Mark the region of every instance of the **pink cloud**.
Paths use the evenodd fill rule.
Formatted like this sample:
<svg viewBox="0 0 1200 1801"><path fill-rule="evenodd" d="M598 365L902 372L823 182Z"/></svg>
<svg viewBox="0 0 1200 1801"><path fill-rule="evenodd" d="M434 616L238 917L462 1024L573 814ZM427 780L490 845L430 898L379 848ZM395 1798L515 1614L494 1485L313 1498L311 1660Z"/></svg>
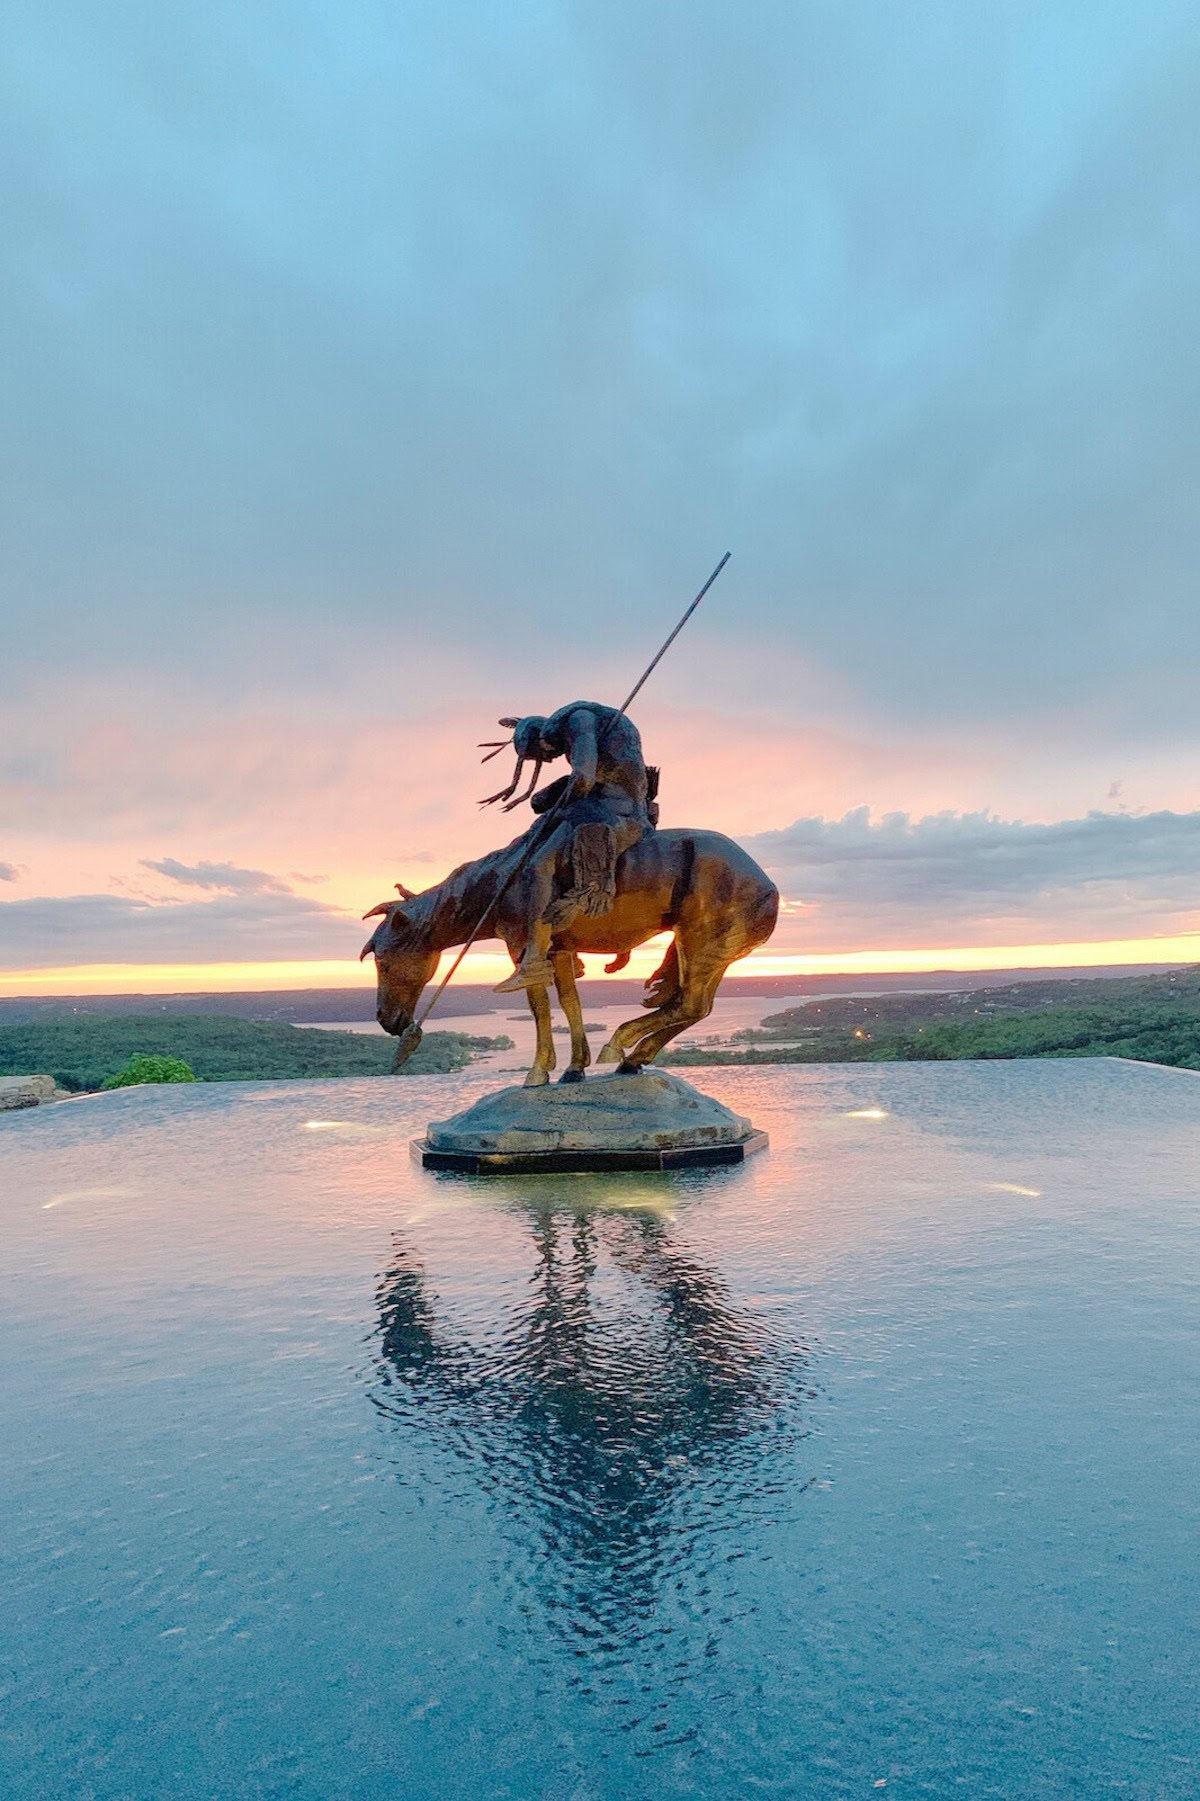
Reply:
<svg viewBox="0 0 1200 1801"><path fill-rule="evenodd" d="M506 821L475 803L489 785L475 742L496 734L494 696L482 701L471 684L451 709L347 711L340 698L285 706L263 698L217 715L176 695L125 693L119 718L97 711L112 700L82 689L9 709L0 731L0 822L10 867L27 866L26 889L48 897L104 892L125 894L148 903L181 902L179 870L222 872L243 883L302 881L276 872L321 869L320 900L341 916L358 916L402 879L418 889L521 828L528 814ZM778 832L782 820L836 822L869 800L876 813L932 814L998 807L1006 789L1036 786L1044 810L1059 799L1033 745L1003 747L980 736L969 746L936 734L900 736L852 714L797 723L785 705L789 673L768 682L762 708L736 711L721 703L682 705L676 689L648 696L637 712L648 757L663 767L663 823L710 826L745 840ZM780 876L788 900L776 944L796 951L874 944L962 942L961 913L947 916L936 896L897 908L881 892L868 897L849 884L836 894L811 892L798 865ZM977 900L967 941L1155 929L1191 922L1190 893L1134 894L1127 909L1071 886L1033 909L1012 895ZM1081 818L1112 784L1079 763L1061 779ZM1121 795L1152 789L1161 772L1144 763L1132 768ZM336 957L342 927L328 917L319 927L322 954ZM511 705L529 704L529 692L514 693Z"/></svg>

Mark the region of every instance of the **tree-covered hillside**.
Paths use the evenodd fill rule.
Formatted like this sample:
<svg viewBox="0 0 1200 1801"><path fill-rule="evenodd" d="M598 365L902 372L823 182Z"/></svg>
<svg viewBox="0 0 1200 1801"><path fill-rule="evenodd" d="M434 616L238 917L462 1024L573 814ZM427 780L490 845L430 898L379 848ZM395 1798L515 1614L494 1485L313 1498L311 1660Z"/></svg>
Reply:
<svg viewBox="0 0 1200 1801"><path fill-rule="evenodd" d="M74 1091L94 1091L136 1055L173 1057L186 1061L200 1081L304 1079L381 1075L391 1072L396 1042L387 1036L302 1028L288 1024L227 1018L118 1015L92 1015L42 1018L0 1026L0 1075L51 1074L61 1087ZM440 1072L464 1068L476 1052L511 1047L508 1037L477 1038L454 1032L430 1032L403 1070L404 1075Z"/></svg>
<svg viewBox="0 0 1200 1801"><path fill-rule="evenodd" d="M1190 968L1162 975L1028 983L957 993L843 997L792 1009L765 1018L761 1029L736 1034L740 1048L683 1047L665 1060L676 1064L923 1060L1115 1055L1200 1070L1200 969Z"/></svg>

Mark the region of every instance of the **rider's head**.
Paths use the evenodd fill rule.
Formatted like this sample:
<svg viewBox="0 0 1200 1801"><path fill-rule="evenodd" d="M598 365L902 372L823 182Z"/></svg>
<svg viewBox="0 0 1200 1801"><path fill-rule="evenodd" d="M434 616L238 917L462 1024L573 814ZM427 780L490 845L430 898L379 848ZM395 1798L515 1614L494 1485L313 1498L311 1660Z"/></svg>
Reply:
<svg viewBox="0 0 1200 1801"><path fill-rule="evenodd" d="M546 760L555 753L546 744L543 735L548 722L544 716L524 716L516 722L513 733L513 743L519 758L539 758Z"/></svg>
<svg viewBox="0 0 1200 1801"><path fill-rule="evenodd" d="M549 722L543 716L526 716L520 719L509 717L503 718L498 722L504 727L512 730L512 742L517 754L517 761L512 780L506 788L482 801L481 806L505 801L505 811L520 803L512 798L520 784L526 761L533 760L535 765L533 777L528 793L519 797L520 800L528 799L535 785L544 762L561 753L557 748L551 749L544 740L543 732ZM489 761L506 747L502 742L480 745L489 753L482 760Z"/></svg>

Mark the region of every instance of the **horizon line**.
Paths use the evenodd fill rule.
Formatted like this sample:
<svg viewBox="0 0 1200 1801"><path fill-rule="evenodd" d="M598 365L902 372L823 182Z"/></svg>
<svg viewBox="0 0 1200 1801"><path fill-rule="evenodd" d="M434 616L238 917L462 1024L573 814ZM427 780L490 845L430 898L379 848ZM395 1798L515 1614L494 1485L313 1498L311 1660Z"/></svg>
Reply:
<svg viewBox="0 0 1200 1801"><path fill-rule="evenodd" d="M1200 963L1200 932L1131 939L1011 945L798 953L759 951L731 966L726 981L873 975L879 976L981 974L1014 970L1166 967ZM0 971L0 998L50 999L57 995L162 994L372 988L373 976L364 965L340 959L221 962L182 964L98 963ZM466 958L459 987L490 987L511 970L510 960L502 953L480 952ZM661 941L636 951L621 979L635 980L651 972L661 957ZM603 957L585 958L585 980L603 979Z"/></svg>

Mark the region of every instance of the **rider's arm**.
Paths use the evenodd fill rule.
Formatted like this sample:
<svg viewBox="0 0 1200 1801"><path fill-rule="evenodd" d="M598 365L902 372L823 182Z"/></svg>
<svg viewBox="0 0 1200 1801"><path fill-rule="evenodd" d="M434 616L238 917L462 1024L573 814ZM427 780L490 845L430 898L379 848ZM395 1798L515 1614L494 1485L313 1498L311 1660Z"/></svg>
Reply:
<svg viewBox="0 0 1200 1801"><path fill-rule="evenodd" d="M595 716L591 712L581 709L570 715L566 723L567 750L572 772L570 786L572 800L578 800L590 793L596 784L598 761L598 745Z"/></svg>

